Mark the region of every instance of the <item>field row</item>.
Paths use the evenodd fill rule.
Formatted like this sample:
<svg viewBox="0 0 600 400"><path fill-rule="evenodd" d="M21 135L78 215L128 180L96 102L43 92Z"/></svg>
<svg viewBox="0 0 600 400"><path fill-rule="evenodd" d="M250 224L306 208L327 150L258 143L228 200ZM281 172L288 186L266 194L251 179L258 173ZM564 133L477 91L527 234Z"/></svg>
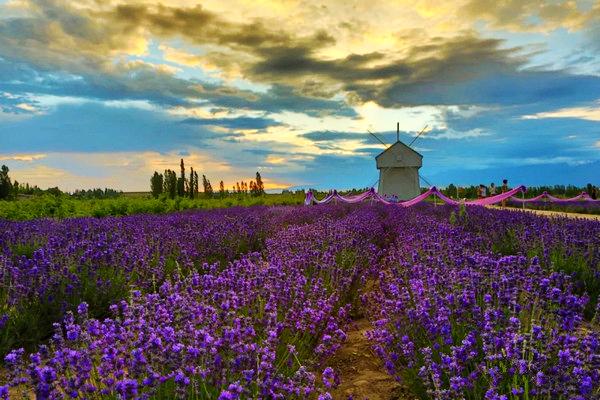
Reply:
<svg viewBox="0 0 600 400"><path fill-rule="evenodd" d="M600 397L600 328L596 317L600 282L600 222L539 217L527 213L423 204L406 210L392 206L362 204L343 206L233 208L170 214L0 223L0 353L4 358L5 373L0 373L0 398L65 398L328 399L339 377L325 363L343 344L353 315L364 312L373 325L367 336L390 374L408 385L415 395L424 399L592 399Z"/></svg>

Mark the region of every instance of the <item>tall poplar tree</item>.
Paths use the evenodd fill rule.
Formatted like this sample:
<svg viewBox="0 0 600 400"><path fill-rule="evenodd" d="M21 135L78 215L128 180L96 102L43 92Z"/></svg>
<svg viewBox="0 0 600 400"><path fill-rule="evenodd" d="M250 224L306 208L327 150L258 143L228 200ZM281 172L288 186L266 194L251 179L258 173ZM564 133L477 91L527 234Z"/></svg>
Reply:
<svg viewBox="0 0 600 400"><path fill-rule="evenodd" d="M190 167L190 174L188 188L188 194L191 199L193 199L195 196L195 180L194 182L195 177L193 167Z"/></svg>
<svg viewBox="0 0 600 400"><path fill-rule="evenodd" d="M2 165L0 169L0 199L7 199L10 195L12 190L12 186L10 178L8 174L9 170L9 169L6 165Z"/></svg>
<svg viewBox="0 0 600 400"><path fill-rule="evenodd" d="M262 195L265 194L264 185L263 181L262 180L261 174L257 171L256 174L256 183L257 189L256 187L257 193L258 195Z"/></svg>
<svg viewBox="0 0 600 400"><path fill-rule="evenodd" d="M180 163L180 176L177 181L177 195L181 197L185 196L185 185L186 181L185 174L185 167L183 158L181 158Z"/></svg>
<svg viewBox="0 0 600 400"><path fill-rule="evenodd" d="M163 175L155 171L150 181L151 185L151 189L152 195L154 198L158 198L163 191L164 180Z"/></svg>

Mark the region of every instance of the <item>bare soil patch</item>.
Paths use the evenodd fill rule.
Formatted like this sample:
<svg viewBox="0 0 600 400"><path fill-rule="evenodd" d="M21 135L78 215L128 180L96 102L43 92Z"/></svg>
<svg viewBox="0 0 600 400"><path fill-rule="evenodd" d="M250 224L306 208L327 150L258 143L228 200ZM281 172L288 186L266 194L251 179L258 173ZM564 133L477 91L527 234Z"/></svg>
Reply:
<svg viewBox="0 0 600 400"><path fill-rule="evenodd" d="M366 318L361 318L353 322L347 335L347 341L332 358L328 363L338 374L340 378L340 385L330 392L334 400L346 400L350 398L354 400L411 400L416 399L406 387L396 381L387 373L381 360L373 351L365 333L372 327Z"/></svg>

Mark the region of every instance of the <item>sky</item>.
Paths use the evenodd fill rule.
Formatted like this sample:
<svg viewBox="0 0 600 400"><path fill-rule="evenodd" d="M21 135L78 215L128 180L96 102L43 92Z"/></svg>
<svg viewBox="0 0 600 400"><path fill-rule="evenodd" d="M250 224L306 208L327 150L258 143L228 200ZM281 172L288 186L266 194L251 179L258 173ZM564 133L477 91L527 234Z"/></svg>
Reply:
<svg viewBox="0 0 600 400"><path fill-rule="evenodd" d="M55 186L71 191L80 188L107 187L128 191L148 191L152 172L178 168L180 157L214 183L223 180L228 188L238 180L249 180L259 170L268 189L301 188L338 189L375 186L378 176L374 157L385 149L368 131L391 144L396 140L396 122L400 124L400 140L408 144L427 125L427 129L412 146L424 156L421 185L499 183L505 177L514 185L600 183L600 1L478 0L339 0L143 1L112 0L0 0L0 163L9 166L11 178L45 188Z"/></svg>

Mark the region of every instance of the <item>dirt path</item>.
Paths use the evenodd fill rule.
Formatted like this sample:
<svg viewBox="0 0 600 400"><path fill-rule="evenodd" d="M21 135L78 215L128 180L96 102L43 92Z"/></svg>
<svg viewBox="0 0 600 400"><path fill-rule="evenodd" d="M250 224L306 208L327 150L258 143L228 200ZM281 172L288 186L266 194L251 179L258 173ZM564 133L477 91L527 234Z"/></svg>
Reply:
<svg viewBox="0 0 600 400"><path fill-rule="evenodd" d="M497 206L488 206L489 208L498 209L504 209L514 211L522 211L550 217L562 217L575 218L596 220L600 220L600 215L594 214L572 213L557 211L544 210L513 208L504 208Z"/></svg>
<svg viewBox="0 0 600 400"><path fill-rule="evenodd" d="M386 372L382 362L372 350L370 344L365 335L366 331L372 328L367 319L363 318L353 322L350 330L347 335L347 340L343 347L335 354L328 364L335 369L340 378L340 385L331 392L334 400L347 400L351 395L353 400L412 400L416 398L410 395L408 389L397 382Z"/></svg>

